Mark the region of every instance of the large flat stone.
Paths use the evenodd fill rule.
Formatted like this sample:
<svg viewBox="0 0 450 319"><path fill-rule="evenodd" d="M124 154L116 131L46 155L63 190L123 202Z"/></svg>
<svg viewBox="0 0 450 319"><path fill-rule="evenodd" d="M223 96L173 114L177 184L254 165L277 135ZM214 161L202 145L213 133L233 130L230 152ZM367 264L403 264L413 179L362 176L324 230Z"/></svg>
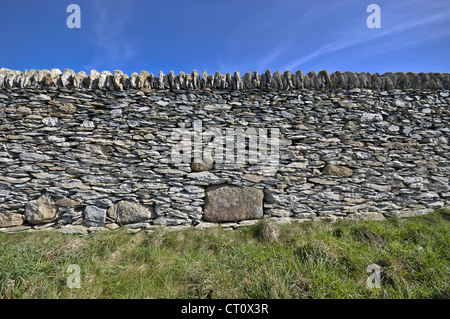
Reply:
<svg viewBox="0 0 450 319"><path fill-rule="evenodd" d="M45 161L51 159L47 155L34 153L21 153L20 155L20 159L25 161L40 162Z"/></svg>
<svg viewBox="0 0 450 319"><path fill-rule="evenodd" d="M350 214L345 218L351 219L368 220L383 220L385 219L383 215L383 214L376 212L356 212L358 213Z"/></svg>
<svg viewBox="0 0 450 319"><path fill-rule="evenodd" d="M187 177L196 181L201 182L206 184L210 184L215 185L222 184L226 181L224 179L215 175L214 174L207 171L204 171L200 172L188 173Z"/></svg>
<svg viewBox="0 0 450 319"><path fill-rule="evenodd" d="M66 225L66 226L59 228L57 231L64 234L87 234L88 232L88 228L84 226L80 225Z"/></svg>
<svg viewBox="0 0 450 319"><path fill-rule="evenodd" d="M263 214L263 191L257 188L243 187L244 188L226 185L224 186L209 186L206 191L204 211L204 220L212 222L231 222L252 219L262 218Z"/></svg>

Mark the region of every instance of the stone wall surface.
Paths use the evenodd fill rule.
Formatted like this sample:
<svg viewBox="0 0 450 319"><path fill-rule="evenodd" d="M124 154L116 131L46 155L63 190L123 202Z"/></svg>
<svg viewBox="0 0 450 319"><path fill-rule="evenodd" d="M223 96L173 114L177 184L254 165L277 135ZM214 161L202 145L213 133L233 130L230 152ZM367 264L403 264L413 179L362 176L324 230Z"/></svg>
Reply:
<svg viewBox="0 0 450 319"><path fill-rule="evenodd" d="M247 74L208 75L204 71L200 77L197 72L154 76L144 71L128 76L119 71L85 74L69 70L13 71L0 68L0 229L7 232L55 228L67 233L79 233L124 225L131 230L150 229L159 225L208 227L218 222L225 227L235 227L252 223L263 217L275 217L279 222L300 221L312 219L382 219L388 216L410 216L422 214L450 204L450 155L448 142L450 138L450 83L448 73L393 73L379 74L340 72L281 73ZM175 133L179 129L192 132L192 142L210 128L221 132L253 129L257 132L274 129L279 131L278 165L269 167L248 161L241 163L220 162L217 157L205 158L201 161L174 161L174 147L181 145L181 138ZM237 151L252 148L250 139L237 142ZM204 137L200 144L205 147L209 141ZM194 121L202 124L199 132Z"/></svg>

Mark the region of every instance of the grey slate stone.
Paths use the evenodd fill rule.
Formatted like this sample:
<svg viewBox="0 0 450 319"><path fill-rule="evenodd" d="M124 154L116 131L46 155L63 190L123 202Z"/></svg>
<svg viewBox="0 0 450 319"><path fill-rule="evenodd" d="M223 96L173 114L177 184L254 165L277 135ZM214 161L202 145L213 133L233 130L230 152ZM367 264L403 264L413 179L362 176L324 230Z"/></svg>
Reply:
<svg viewBox="0 0 450 319"><path fill-rule="evenodd" d="M85 225L89 226L100 227L98 226L103 226L106 220L106 216L107 210L103 208L98 207L89 205L84 210L84 221Z"/></svg>

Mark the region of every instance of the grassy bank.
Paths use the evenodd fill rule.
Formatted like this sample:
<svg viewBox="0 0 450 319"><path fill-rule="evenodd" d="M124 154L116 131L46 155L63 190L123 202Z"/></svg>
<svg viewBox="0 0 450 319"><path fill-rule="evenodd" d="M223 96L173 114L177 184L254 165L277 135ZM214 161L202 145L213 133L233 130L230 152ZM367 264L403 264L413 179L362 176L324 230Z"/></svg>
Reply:
<svg viewBox="0 0 450 319"><path fill-rule="evenodd" d="M179 231L157 230L150 234L143 232L128 234L125 229L109 231L82 236L61 234L54 231L43 231L31 233L0 234L0 298L446 298L450 297L449 279L450 211L441 210L424 216L382 221L340 221L332 224L320 221L295 224L274 226L265 222L233 231L216 228L200 230L190 228ZM374 263L381 267L381 288L367 288L367 266ZM67 266L77 263L81 272L81 288L67 288Z"/></svg>

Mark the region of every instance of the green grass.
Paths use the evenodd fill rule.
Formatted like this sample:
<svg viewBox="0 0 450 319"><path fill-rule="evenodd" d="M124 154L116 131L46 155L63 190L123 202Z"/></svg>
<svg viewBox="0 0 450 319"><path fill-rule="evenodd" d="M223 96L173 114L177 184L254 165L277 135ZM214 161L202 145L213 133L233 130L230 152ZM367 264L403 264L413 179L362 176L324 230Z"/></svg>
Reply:
<svg viewBox="0 0 450 319"><path fill-rule="evenodd" d="M168 231L161 228L150 234L143 232L129 234L123 229L81 236L61 234L53 231L11 234L0 234L0 298L271 298L449 298L449 249L450 211L443 209L424 216L382 221L358 221L344 220L332 224L318 221L278 226L278 232L274 239L261 235L267 221L233 231L225 230L220 227L202 230L190 228L179 231ZM381 288L368 289L367 284L367 266L374 263L381 267ZM67 288L67 266L75 263L81 268L81 288Z"/></svg>

